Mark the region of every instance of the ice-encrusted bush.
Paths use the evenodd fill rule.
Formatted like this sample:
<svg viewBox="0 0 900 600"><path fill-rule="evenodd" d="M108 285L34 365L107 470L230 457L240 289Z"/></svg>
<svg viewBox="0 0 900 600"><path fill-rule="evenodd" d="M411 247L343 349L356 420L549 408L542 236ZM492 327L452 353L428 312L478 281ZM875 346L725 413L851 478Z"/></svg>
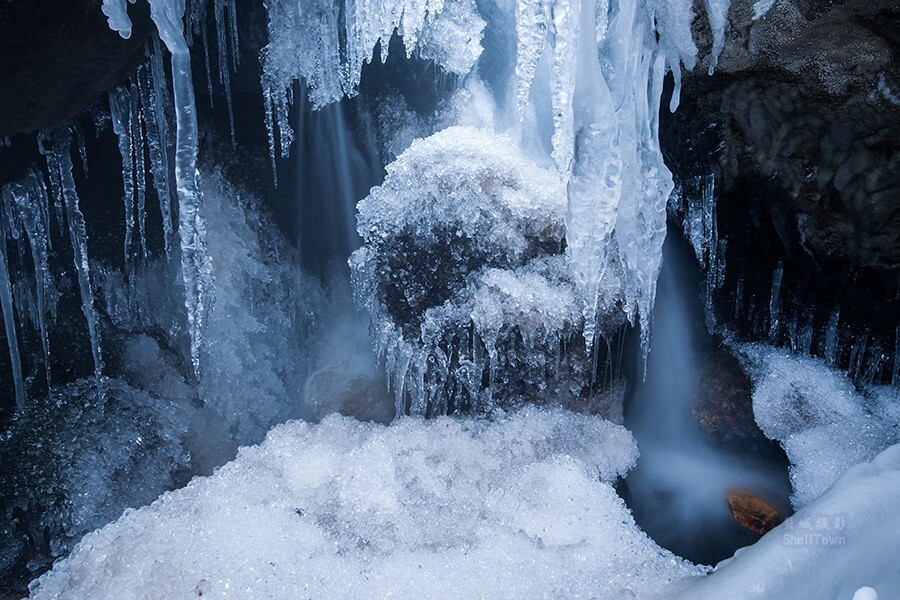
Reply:
<svg viewBox="0 0 900 600"><path fill-rule="evenodd" d="M589 405L591 368L580 333L583 326L583 306L569 275L564 253L566 195L563 183L556 171L541 168L523 154L510 138L471 127L451 127L414 143L387 168L386 180L359 203L359 231L366 244L350 258L356 295L372 317L377 354L385 360L398 414L412 413L432 415L463 410L487 411L523 401Z"/></svg>

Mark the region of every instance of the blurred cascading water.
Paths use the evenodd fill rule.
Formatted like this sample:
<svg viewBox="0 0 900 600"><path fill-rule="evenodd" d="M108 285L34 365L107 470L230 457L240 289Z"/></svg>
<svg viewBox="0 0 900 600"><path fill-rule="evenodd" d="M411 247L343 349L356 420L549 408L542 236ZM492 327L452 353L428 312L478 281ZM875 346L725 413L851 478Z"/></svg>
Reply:
<svg viewBox="0 0 900 600"><path fill-rule="evenodd" d="M703 320L698 283L690 250L679 236L669 234L663 250L664 260L659 282L659 292L654 310L654 324L646 380L638 385L626 412L626 425L635 435L641 453L637 468L627 475L624 488L639 525L660 544L689 559L702 564L714 564L740 547L753 543L759 536L737 525L730 512L726 498L729 490L744 489L754 492L782 511L787 508L790 489L783 464L776 461L737 455L713 444L701 430L692 412L696 386L704 384L698 380L698 350Z"/></svg>

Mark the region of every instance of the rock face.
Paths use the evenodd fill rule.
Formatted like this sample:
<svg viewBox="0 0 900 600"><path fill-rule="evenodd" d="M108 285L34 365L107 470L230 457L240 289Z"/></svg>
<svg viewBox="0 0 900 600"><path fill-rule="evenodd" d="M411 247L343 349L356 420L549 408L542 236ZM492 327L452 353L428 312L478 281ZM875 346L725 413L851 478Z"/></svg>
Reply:
<svg viewBox="0 0 900 600"><path fill-rule="evenodd" d="M4 81L0 93L0 137L53 128L75 117L102 94L120 84L143 59L145 42L154 30L149 14L149 3L141 2L129 6L129 14L133 22L132 36L126 40L110 29L102 12L100 0L0 0L0 80Z"/></svg>
<svg viewBox="0 0 900 600"><path fill-rule="evenodd" d="M601 375L610 384L599 390L592 384L593 368L583 340L583 309L565 264L564 220L566 201L564 185L556 173L542 168L514 148L509 139L473 127L452 127L414 143L388 167L386 181L359 204L359 230L365 243L351 258L355 292L373 318L377 350L385 360L390 385L396 397L396 412L431 415L464 411L487 412L525 402L541 404L555 402L601 413L611 419L621 418L621 397L614 372Z"/></svg>
<svg viewBox="0 0 900 600"><path fill-rule="evenodd" d="M763 535L784 521L784 517L761 497L753 492L743 489L733 489L728 491L726 498L732 515L737 523L747 529Z"/></svg>
<svg viewBox="0 0 900 600"><path fill-rule="evenodd" d="M765 441L765 436L759 429L754 419L752 409L752 383L736 358L726 351L718 350L705 357L699 366L692 410L694 417L701 428L715 440L722 443Z"/></svg>
<svg viewBox="0 0 900 600"><path fill-rule="evenodd" d="M681 108L675 115L663 115L678 133L668 139L668 160L698 173L716 173L718 234L727 244L724 281L714 296L719 315L742 334L824 356L829 321L835 321L835 363L850 370L855 380L890 382L893 368L882 357L894 352L900 308L900 77L900 5L888 0L832 2L777 0L768 12L754 19L753 2L735 1L732 5L726 43L713 77L707 77L702 65L686 79ZM702 48L705 34L699 22L695 29Z"/></svg>

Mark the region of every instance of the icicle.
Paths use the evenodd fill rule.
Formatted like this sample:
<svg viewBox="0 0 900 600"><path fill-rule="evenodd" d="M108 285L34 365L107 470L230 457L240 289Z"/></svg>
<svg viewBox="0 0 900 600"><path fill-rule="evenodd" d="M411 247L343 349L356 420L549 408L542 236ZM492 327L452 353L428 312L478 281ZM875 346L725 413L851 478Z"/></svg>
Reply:
<svg viewBox="0 0 900 600"><path fill-rule="evenodd" d="M740 317L742 311L744 294L744 282L743 277L739 277L736 286L735 294L734 299L734 318L736 319Z"/></svg>
<svg viewBox="0 0 900 600"><path fill-rule="evenodd" d="M237 71L240 60L240 56L238 30L238 24L236 6L236 0L226 0L229 13L228 24L229 24L231 48L231 63L233 71Z"/></svg>
<svg viewBox="0 0 900 600"><path fill-rule="evenodd" d="M145 137L142 130L141 124L143 120L140 107L141 103L139 91L136 80L132 79L131 83L130 104L130 136L134 157L135 182L137 205L138 240L142 258L147 260L145 221L146 214L145 205L146 183L146 171L144 161L144 155Z"/></svg>
<svg viewBox="0 0 900 600"><path fill-rule="evenodd" d="M48 201L43 175L32 169L24 183L10 185L5 191L6 197L4 201L7 210L15 206L20 221L29 240L33 264L35 283L35 320L37 324L41 341L48 391L51 387L50 359L49 342L46 323L47 302L51 285L51 278L48 263L49 230Z"/></svg>
<svg viewBox="0 0 900 600"><path fill-rule="evenodd" d="M62 191L59 184L59 178L53 176L54 171L50 164L52 157L47 156L48 166L48 170L50 173L50 179L51 195L53 199L53 214L57 229L57 233L61 239L65 228L65 219L62 207ZM38 134L38 146L40 153L44 153L43 147L44 139L43 134ZM53 237L48 235L48 240ZM55 170L58 171L58 166Z"/></svg>
<svg viewBox="0 0 900 600"><path fill-rule="evenodd" d="M97 315L94 306L87 247L87 238L84 217L79 208L79 201L72 172L71 150L72 136L68 128L58 128L53 135L52 140L42 135L39 136L39 146L47 161L49 175L53 186L60 190L64 201L66 216L82 300L82 309L86 319L96 376L99 386L103 367Z"/></svg>
<svg viewBox="0 0 900 600"><path fill-rule="evenodd" d="M895 339L894 358L892 378L891 382L893 386L900 386L900 324L898 324L896 328Z"/></svg>
<svg viewBox="0 0 900 600"><path fill-rule="evenodd" d="M122 38L127 39L131 38L132 28L132 23L127 13L127 5L125 0L103 0L101 9L104 15L108 16L108 24L109 28L119 33ZM128 0L133 4L136 0Z"/></svg>
<svg viewBox="0 0 900 600"><path fill-rule="evenodd" d="M74 128L75 134L77 141L79 156L84 176L88 178L88 169L87 154L85 146L84 132L80 124L75 123Z"/></svg>
<svg viewBox="0 0 900 600"><path fill-rule="evenodd" d="M6 227L0 224L0 306L2 312L11 364L16 398L16 405L17 411L22 412L25 408L26 397L16 330L12 292L10 281L8 257L6 245ZM4 199L4 208L6 212L10 212L10 207Z"/></svg>
<svg viewBox="0 0 900 600"><path fill-rule="evenodd" d="M272 89L264 85L263 92L265 121L269 150L270 161L272 169L273 183L276 188L278 185L276 152L275 117L275 101L272 95ZM279 128L284 136L285 129Z"/></svg>
<svg viewBox="0 0 900 600"><path fill-rule="evenodd" d="M838 354L839 332L838 328L839 324L840 310L837 306L832 312L830 316L826 332L824 355L827 365L836 366L839 357Z"/></svg>
<svg viewBox="0 0 900 600"><path fill-rule="evenodd" d="M205 244L205 225L199 212L201 197L197 179L198 175L196 164L198 148L196 111L192 79L189 49L183 33L183 23L184 3L178 0L151 0L151 17L156 25L161 38L171 53L177 132L175 167L177 193L179 201L179 232L181 243L182 273L185 285L185 298L191 343L191 358L195 376L200 377L200 348L202 341L205 296L208 283L210 266Z"/></svg>
<svg viewBox="0 0 900 600"><path fill-rule="evenodd" d="M859 381L869 340L868 334L864 334L851 345L850 360L848 370L848 375L852 381Z"/></svg>
<svg viewBox="0 0 900 600"><path fill-rule="evenodd" d="M118 138L118 145L123 167L122 178L124 189L123 199L125 215L125 226L124 259L127 267L131 264L131 251L134 222L134 199L135 195L134 180L133 149L134 145L132 120L131 115L131 93L122 86L109 93L110 110L113 129Z"/></svg>
<svg viewBox="0 0 900 600"><path fill-rule="evenodd" d="M775 341L775 338L779 331L781 323L781 302L780 298L784 267L783 262L779 262L773 273L769 306L770 326L768 334L771 341Z"/></svg>
<svg viewBox="0 0 900 600"><path fill-rule="evenodd" d="M227 7L230 13L229 21L234 21L235 0L215 0L214 5L219 72L219 79L224 87L228 114L232 146L236 146L232 93L230 76L228 42L228 33L232 30L236 31L236 27L227 27L225 12ZM236 46L236 37L232 43Z"/></svg>
<svg viewBox="0 0 900 600"><path fill-rule="evenodd" d="M728 20L728 13L730 8L731 0L704 0L704 2L712 34L712 44L708 74L713 75L720 54L724 46L725 38L725 30Z"/></svg>
<svg viewBox="0 0 900 600"><path fill-rule="evenodd" d="M157 192L164 233L164 246L166 257L170 256L174 233L171 207L172 197L171 172L169 168L169 146L168 123L165 110L169 102L164 67L162 61L162 51L158 37L153 36L153 49L150 59L150 68L144 106L144 113L147 120L147 135L154 185Z"/></svg>
<svg viewBox="0 0 900 600"><path fill-rule="evenodd" d="M584 299L584 334L587 352L591 354L597 331L597 313L601 285L609 265L608 255L618 214L618 207L622 193L623 158L619 151L614 100L601 70L596 51L595 34L580 36L578 44L578 69L584 74L575 93L582 111L578 116L574 158L568 188L568 205L566 219L567 254L572 275ZM588 22L593 23L596 15L590 14ZM580 12L592 13L585 5ZM584 28L585 14L580 14Z"/></svg>

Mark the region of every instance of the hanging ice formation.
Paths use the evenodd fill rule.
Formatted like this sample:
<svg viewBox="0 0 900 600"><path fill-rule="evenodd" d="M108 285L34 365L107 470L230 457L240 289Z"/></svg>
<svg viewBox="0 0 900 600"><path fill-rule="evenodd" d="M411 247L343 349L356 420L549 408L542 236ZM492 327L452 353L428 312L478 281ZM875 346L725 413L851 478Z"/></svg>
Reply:
<svg viewBox="0 0 900 600"><path fill-rule="evenodd" d="M512 112L501 95L495 98L496 129L519 131L523 147L542 147L533 130L550 129L549 152L568 188L566 239L569 267L583 302L586 321L584 335L589 350L603 329L603 316L621 309L634 324L640 318L644 353L648 352L650 321L665 229L665 206L674 183L662 159L657 135L659 107L665 73L671 70L677 83L670 108L677 108L682 67L693 69L698 51L692 37L693 4L685 0L516 0L511 11L507 3L484 3L481 14L515 23L514 38L496 46L517 48L513 78L492 88L515 90ZM305 78L312 103L318 106L356 92L362 66L380 41L383 60L389 37L395 30L402 36L407 52L435 59L446 71L476 77L483 22L472 0L397 0L375 3L343 0L336 11L333 0L304 3L276 0L269 3L269 43L263 53L263 79L270 147L273 163L277 145L286 156L293 138L287 119L293 80ZM729 0L706 0L705 6L713 37L709 67L712 71L723 44Z"/></svg>
<svg viewBox="0 0 900 600"><path fill-rule="evenodd" d="M585 339L590 348L596 335L595 325L612 301L620 300L626 316L634 323L639 316L645 357L649 348L649 326L665 233L666 203L673 188L671 175L663 162L657 134L659 109L664 74L671 69L676 82L671 109L677 107L682 63L689 70L696 64L697 49L690 34L694 15L689 2L623 0L613 10L607 2L557 0L541 3L520 0L517 4L518 53L517 58L517 99L521 118L528 117L528 102L536 93L534 75L542 59L550 65L549 97L553 112L552 156L568 183L567 248L570 269L583 298L586 322ZM711 70L722 46L728 2L706 2L714 37ZM616 261L621 263L623 277L620 283L607 276Z"/></svg>
<svg viewBox="0 0 900 600"><path fill-rule="evenodd" d="M79 207L79 200L72 171L73 167L71 156L72 133L67 127L60 127L51 135L43 134L39 135L39 147L45 158L58 219L61 219L59 205L63 205L74 257L82 304L82 310L85 316L94 364L95 376L99 383L103 367L97 314L94 305L87 246L87 237L84 219Z"/></svg>
<svg viewBox="0 0 900 600"><path fill-rule="evenodd" d="M9 225L8 233L0 232L0 250L3 254L1 279L0 283L6 288L10 271L6 247L6 233L18 242L27 237L33 265L34 295L29 294L27 306L22 297L15 305L21 322L30 321L36 328L40 338L46 381L49 390L51 385L49 338L46 318L47 313L55 310L55 298L52 292L52 283L48 265L48 252L50 245L49 208L46 188L43 177L36 169L31 169L24 180L8 184L0 192L0 205L6 216L3 222ZM21 378L21 369L13 355L18 353L18 348L13 349L12 344L16 341L12 316L7 317L6 304L4 299L4 319L7 325L7 334L15 374ZM17 405L22 408L24 397L19 394L21 385L16 383Z"/></svg>
<svg viewBox="0 0 900 600"><path fill-rule="evenodd" d="M171 175L168 167L170 154L167 119L168 94L158 41L154 40L155 48L148 62L141 65L128 84L109 92L110 116L113 129L118 138L119 151L122 159L125 218L125 239L124 254L126 267L133 263L136 252L133 246L133 232L136 224L138 235L138 247L142 260L147 260L147 247L145 226L147 193L145 156L149 157L149 166L162 220L164 247L167 257L171 251L173 232L171 208Z"/></svg>
<svg viewBox="0 0 900 600"><path fill-rule="evenodd" d="M180 241L182 274L185 286L185 303L191 343L191 360L195 376L200 375L200 354L207 292L210 285L210 260L206 251L205 226L199 210L202 199L197 180L198 131L189 46L184 30L185 0L150 0L151 16L160 37L171 55L173 91L176 120L175 179L179 210L178 230ZM165 142L164 133L161 126L160 99L165 96L161 69L153 63L154 98L148 97L147 106L156 112L158 142L160 151L155 159L151 153L157 185L168 184L161 172L162 148ZM130 24L125 0L104 0L103 9L109 18L110 26L124 37L130 35ZM140 128L126 128L124 124L124 108L113 113L114 124L119 121L116 131L119 136L123 159L125 180L129 177L129 161L126 157L134 142L134 135ZM228 5L231 16L230 27L233 33L236 29L233 1L215 0L217 25L223 29L224 6ZM126 217L126 260L129 250L131 225ZM137 123L136 103L131 102L130 123ZM220 49L228 45L223 42L225 34L220 31ZM126 183L126 207L131 203ZM237 38L232 38L232 50L236 49ZM164 227L168 211L163 211ZM227 61L227 56L220 56L221 61ZM142 150L133 154L144 156ZM126 216L130 215L130 209L126 208ZM195 4L202 8L205 3ZM159 54L157 45L155 55Z"/></svg>
<svg viewBox="0 0 900 600"><path fill-rule="evenodd" d="M725 256L726 240L719 240L716 212L716 195L715 174L709 173L693 177L684 182L673 196L674 203L673 210L681 216L684 234L694 249L696 260L705 274L704 297L704 308L707 327L711 334L717 325L713 305L713 294L723 285L725 276Z"/></svg>
<svg viewBox="0 0 900 600"><path fill-rule="evenodd" d="M283 157L289 154L294 135L288 121L294 80L305 79L309 88L309 99L317 109L342 97L356 95L363 64L372 60L374 48L380 43L382 62L387 58L389 41L395 30L401 34L408 56L415 52L424 58L433 60L448 72L462 76L471 71L481 53L481 38L485 23L478 13L475 0L389 0L374 2L351 0L312 0L301 2L293 0L272 0L267 2L269 43L262 52L264 71L262 80L271 157L274 165L277 144Z"/></svg>

